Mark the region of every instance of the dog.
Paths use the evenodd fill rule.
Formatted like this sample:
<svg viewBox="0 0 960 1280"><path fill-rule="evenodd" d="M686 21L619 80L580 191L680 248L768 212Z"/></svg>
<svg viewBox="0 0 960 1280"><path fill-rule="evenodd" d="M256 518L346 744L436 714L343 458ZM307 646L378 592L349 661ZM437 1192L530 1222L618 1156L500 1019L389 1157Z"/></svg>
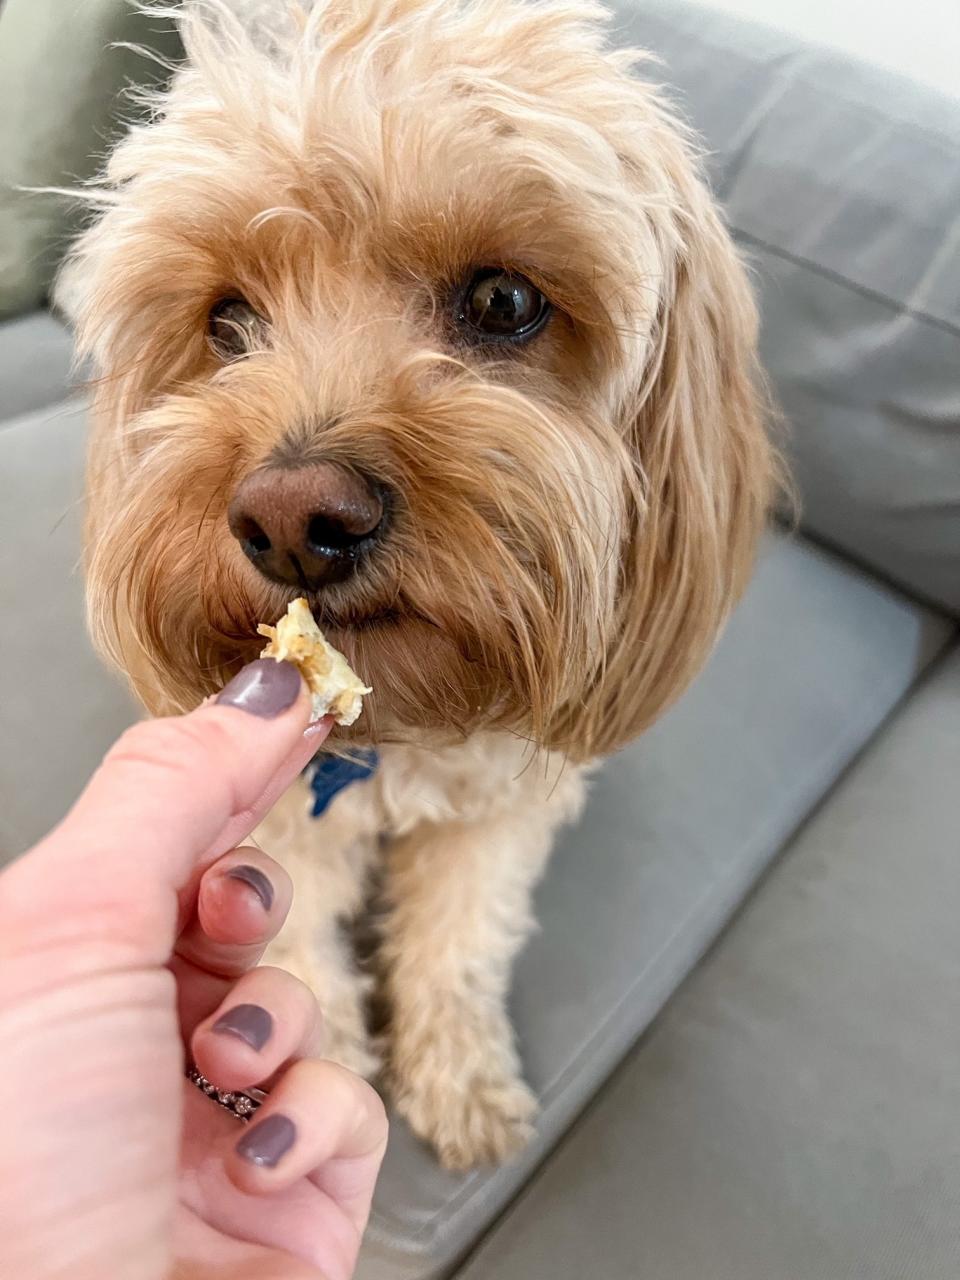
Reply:
<svg viewBox="0 0 960 1280"><path fill-rule="evenodd" d="M357 725L337 739L338 749L376 749L378 766L335 795L317 820L307 779L268 818L260 837L294 877L295 906L271 956L314 988L324 1007L331 1056L369 1077L381 1070L397 1108L451 1169L507 1158L529 1139L536 1101L523 1080L506 1006L512 962L532 927L531 891L544 869L557 827L579 815L589 767L643 732L688 685L745 585L778 476L756 356L757 315L746 274L701 175L695 145L658 90L637 74L643 58L608 48L605 12L584 0L303 0L298 4L189 0L176 13L187 56L168 90L111 153L102 182L88 193L95 214L71 251L59 288L96 375L89 466L86 565L91 633L151 714L181 713L215 691L260 648L255 629L304 593L327 635L374 690ZM364 910L373 881L379 884L378 980L391 1012L382 1051L366 1027L369 974L359 973L341 928Z"/></svg>

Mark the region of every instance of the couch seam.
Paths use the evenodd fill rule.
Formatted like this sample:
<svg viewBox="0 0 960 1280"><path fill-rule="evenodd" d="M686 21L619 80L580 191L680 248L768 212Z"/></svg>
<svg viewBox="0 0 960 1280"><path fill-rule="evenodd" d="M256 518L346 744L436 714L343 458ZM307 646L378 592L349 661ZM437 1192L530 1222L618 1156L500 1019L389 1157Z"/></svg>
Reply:
<svg viewBox="0 0 960 1280"><path fill-rule="evenodd" d="M788 30L781 30L761 20L744 18L735 20L737 28L747 26L767 37L779 37L782 47L759 56L752 51L745 55L743 46L718 30L719 23L714 22L714 31L704 34L688 21L681 28L676 25L676 14L672 19L662 13L663 5L655 6L655 11L648 16L674 33L694 40L707 52L745 56L754 69L765 70L796 54L802 54L814 70L830 72L834 69L853 68L913 89L918 99L936 99L955 110L955 105L948 91L902 71L869 60L855 53ZM899 131L915 133L941 150L957 154L958 140L954 133L939 130L935 124L890 115L868 102L844 92L834 84L824 84L821 76L810 76L810 82L821 98L854 110L864 117ZM689 96L680 85L667 81L660 84L687 108ZM691 4L691 10L708 19L724 18L722 14ZM658 64L671 70L671 59L654 51ZM625 36L631 19L614 28ZM695 125L701 137L704 131ZM636 42L626 41L634 48ZM692 118L686 109L687 120Z"/></svg>
<svg viewBox="0 0 960 1280"><path fill-rule="evenodd" d="M804 256L770 243L762 237L754 234L737 225L731 225L733 236L753 247L828 280L872 301L885 305L892 311L960 339L960 326L923 310L919 310L880 291L864 285L833 269Z"/></svg>

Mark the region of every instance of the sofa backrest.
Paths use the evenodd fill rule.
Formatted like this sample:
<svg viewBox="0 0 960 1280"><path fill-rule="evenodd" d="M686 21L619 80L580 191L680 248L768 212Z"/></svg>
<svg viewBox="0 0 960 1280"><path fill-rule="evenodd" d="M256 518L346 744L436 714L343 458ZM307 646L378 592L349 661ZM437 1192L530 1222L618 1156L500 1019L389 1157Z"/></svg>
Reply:
<svg viewBox="0 0 960 1280"><path fill-rule="evenodd" d="M762 309L762 353L791 430L789 449L802 496L806 530L947 610L960 613L960 100L802 41L680 0L618 0L618 40L648 48L663 58L664 66L647 72L664 80L707 143L709 171L735 233L756 270Z"/></svg>

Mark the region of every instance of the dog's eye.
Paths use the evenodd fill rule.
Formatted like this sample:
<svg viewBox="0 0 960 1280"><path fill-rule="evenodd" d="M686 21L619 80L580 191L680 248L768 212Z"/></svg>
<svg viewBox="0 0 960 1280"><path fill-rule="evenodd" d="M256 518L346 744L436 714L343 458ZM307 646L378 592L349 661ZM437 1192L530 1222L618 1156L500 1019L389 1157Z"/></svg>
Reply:
<svg viewBox="0 0 960 1280"><path fill-rule="evenodd" d="M530 337L540 329L550 314L550 303L538 289L523 276L495 268L485 268L475 274L467 286L458 317L462 324L483 338L521 340Z"/></svg>
<svg viewBox="0 0 960 1280"><path fill-rule="evenodd" d="M266 327L266 321L244 298L230 297L219 300L210 310L208 320L208 340L216 355L223 360L231 360L245 355L262 343Z"/></svg>

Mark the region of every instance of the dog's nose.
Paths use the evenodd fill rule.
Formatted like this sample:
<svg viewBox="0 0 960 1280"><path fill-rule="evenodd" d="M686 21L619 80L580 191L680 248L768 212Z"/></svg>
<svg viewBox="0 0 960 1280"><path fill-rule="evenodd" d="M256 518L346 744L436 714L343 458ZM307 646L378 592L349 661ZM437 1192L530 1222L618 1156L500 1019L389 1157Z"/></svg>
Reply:
<svg viewBox="0 0 960 1280"><path fill-rule="evenodd" d="M270 465L253 472L241 482L228 508L228 526L250 560L264 576L275 582L312 591L347 579L355 570L362 554L373 547L383 530L384 504L370 479L334 463L322 462L297 466Z"/></svg>

